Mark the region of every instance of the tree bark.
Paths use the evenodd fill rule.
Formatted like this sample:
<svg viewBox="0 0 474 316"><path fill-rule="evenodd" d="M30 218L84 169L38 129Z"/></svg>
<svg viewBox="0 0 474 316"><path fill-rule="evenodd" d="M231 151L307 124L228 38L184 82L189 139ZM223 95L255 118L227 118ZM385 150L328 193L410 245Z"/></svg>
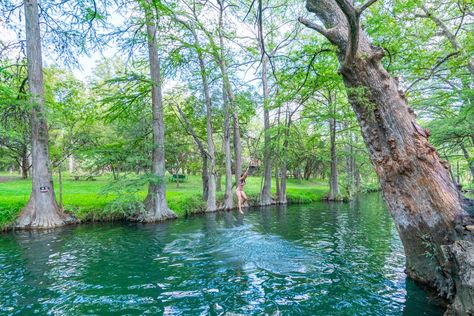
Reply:
<svg viewBox="0 0 474 316"><path fill-rule="evenodd" d="M56 201L52 179L48 140L48 129L44 104L44 86L42 62L41 44L37 0L25 0L24 4L26 28L26 40L28 71L28 81L30 94L31 108L32 152L32 192L29 201L20 214L16 222L16 228L34 228L45 229L64 225L76 221L73 217L61 211Z"/></svg>
<svg viewBox="0 0 474 316"><path fill-rule="evenodd" d="M163 104L162 97L161 83L160 62L158 54L158 44L156 27L155 23L156 17L153 11L151 0L147 0L144 5L144 9L146 22L147 38L150 72L150 77L152 84L152 90L153 140L152 163L152 174L156 179L149 184L148 195L145 201L145 212L138 217L139 221L147 222L162 221L168 219L176 218L174 212L169 209L166 199L166 192L164 138Z"/></svg>
<svg viewBox="0 0 474 316"><path fill-rule="evenodd" d="M383 49L371 45L367 36L353 20L359 18L362 10L353 8L351 4L344 0L307 0L307 8L317 16L324 26L300 18L302 23L318 31L339 48L338 58L341 65L340 71L347 89L349 100L358 120L372 163L379 178L385 201L394 220L404 246L406 257L406 273L417 281L435 289L452 304L449 310L454 314L465 315L474 312L474 279L471 272L474 267L474 244L473 235L461 224L474 215L472 202L464 199L449 176L446 162L442 161L434 148L428 141L429 132L421 128L416 122L414 113L408 106L404 95L398 90L398 80L391 77L380 62L383 56ZM348 50L356 44L355 51ZM359 38L356 43L354 37Z"/></svg>

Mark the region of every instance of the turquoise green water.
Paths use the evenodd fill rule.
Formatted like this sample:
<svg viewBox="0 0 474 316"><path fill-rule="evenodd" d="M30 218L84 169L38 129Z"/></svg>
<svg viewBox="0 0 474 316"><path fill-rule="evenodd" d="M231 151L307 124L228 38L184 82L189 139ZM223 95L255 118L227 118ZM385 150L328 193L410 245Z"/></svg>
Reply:
<svg viewBox="0 0 474 316"><path fill-rule="evenodd" d="M231 313L254 315L440 315L444 312L428 300L426 294L407 279L404 273L404 258L402 246L393 224L378 195L371 195L349 204L331 204L321 203L301 206L273 207L252 210L242 217L234 213L211 214L162 224L145 225L135 224L87 224L43 233L19 232L0 235L0 314L25 315L35 314L48 315L142 315L223 315Z"/></svg>

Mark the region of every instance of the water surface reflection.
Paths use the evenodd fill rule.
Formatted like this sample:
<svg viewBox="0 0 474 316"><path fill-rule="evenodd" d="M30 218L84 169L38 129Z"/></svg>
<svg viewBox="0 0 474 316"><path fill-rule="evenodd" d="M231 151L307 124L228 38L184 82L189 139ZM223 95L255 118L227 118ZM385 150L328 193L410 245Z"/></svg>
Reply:
<svg viewBox="0 0 474 316"><path fill-rule="evenodd" d="M89 224L40 233L26 231L0 235L0 314L62 314L71 315L115 313L123 314L164 313L168 315L221 315L229 312L246 314L323 315L441 315L443 311L427 300L426 294L406 279L404 272L404 255L395 228L378 195L370 195L349 204L333 204L319 203L302 206L267 207L251 211L243 217L231 212L205 215L168 223L148 225L132 224Z"/></svg>

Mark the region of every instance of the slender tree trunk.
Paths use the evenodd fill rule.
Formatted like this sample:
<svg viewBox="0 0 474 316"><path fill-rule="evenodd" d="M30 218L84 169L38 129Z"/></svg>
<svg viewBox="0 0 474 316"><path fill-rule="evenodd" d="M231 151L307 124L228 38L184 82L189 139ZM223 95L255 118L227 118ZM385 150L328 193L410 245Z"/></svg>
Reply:
<svg viewBox="0 0 474 316"><path fill-rule="evenodd" d="M338 179L337 161L336 142L336 118L334 117L330 119L330 153L331 157L330 170L330 176L329 180L330 190L328 197L328 201L336 201L341 200L341 196L339 188Z"/></svg>
<svg viewBox="0 0 474 316"><path fill-rule="evenodd" d="M466 148L464 144L462 142L461 144L461 150L462 148L463 155L467 162L471 173L472 178L474 178L474 162L469 155L469 153Z"/></svg>
<svg viewBox="0 0 474 316"><path fill-rule="evenodd" d="M176 171L175 175L176 179L176 188L179 188L179 168L177 168Z"/></svg>
<svg viewBox="0 0 474 316"><path fill-rule="evenodd" d="M234 135L233 133L234 139L234 146L235 166L235 183L239 183L238 182L242 173L242 153L241 142L240 129L239 120L235 103L232 104L234 104L233 109L234 113L233 114L233 127Z"/></svg>
<svg viewBox="0 0 474 316"><path fill-rule="evenodd" d="M271 187L271 172L272 168L271 153L271 149L269 109L268 110L269 102L269 92L267 76L267 68L268 58L262 50L263 61L262 59L262 79L263 95L264 129L264 162L263 160L264 168L264 182L261 194L260 203L262 205L268 205L272 204Z"/></svg>
<svg viewBox="0 0 474 316"><path fill-rule="evenodd" d="M149 184L148 195L145 201L145 213L139 215L139 220L146 222L160 221L177 217L169 208L166 199L165 161L163 107L161 85L160 62L158 54L158 44L156 27L155 23L156 19L151 0L147 0L144 6L146 22L147 37L150 71L150 77L152 84L152 104L153 128L152 174L157 179Z"/></svg>
<svg viewBox="0 0 474 316"><path fill-rule="evenodd" d="M60 210L55 197L50 166L50 161L48 141L48 129L44 104L44 82L43 77L40 32L38 16L38 5L37 0L25 0L24 2L26 29L26 41L28 72L28 80L31 102L32 155L32 192L29 201L18 217L16 224L16 228L50 228L65 225L75 220L71 217Z"/></svg>
<svg viewBox="0 0 474 316"><path fill-rule="evenodd" d="M349 198L350 199L352 199L354 194L355 189L354 166L353 147L352 132L348 130L348 140L345 146L346 156L346 164L347 186L347 190ZM344 128L348 128L348 124L344 124Z"/></svg>
<svg viewBox="0 0 474 316"><path fill-rule="evenodd" d="M202 161L202 184L203 190L202 194L204 202L205 201L207 201L209 194L209 184L208 165L208 158L207 154L203 154L205 155L201 155Z"/></svg>
<svg viewBox="0 0 474 316"><path fill-rule="evenodd" d="M460 177L459 164L459 160L457 160L456 163L456 170L457 180L457 184L460 185L461 183Z"/></svg>
<svg viewBox="0 0 474 316"><path fill-rule="evenodd" d="M23 179L27 179L28 177L29 163L28 154L28 150L26 146L25 146L22 151L21 160L20 171L21 169L21 178Z"/></svg>
<svg viewBox="0 0 474 316"><path fill-rule="evenodd" d="M206 125L208 157L208 165L209 169L208 176L208 191L206 211L211 212L217 210L216 201L216 182L215 159L215 148L213 140L212 115L212 104L206 71L206 67L204 57L202 53L198 37L194 29L191 29L193 34L200 68L200 71L206 107Z"/></svg>
<svg viewBox="0 0 474 316"><path fill-rule="evenodd" d="M227 75L224 51L224 44L222 30L223 32L223 13L224 7L222 2L220 7L219 24L219 43L220 47L219 56L219 64L222 76L223 76L223 93L224 115L224 147L225 159L226 181L223 205L223 210L229 210L233 208L232 179L232 162L230 140L231 131L230 130L230 98L232 94L229 80Z"/></svg>
<svg viewBox="0 0 474 316"><path fill-rule="evenodd" d="M220 172L216 173L216 190L217 192L221 192L222 190L222 174L223 173Z"/></svg>
<svg viewBox="0 0 474 316"><path fill-rule="evenodd" d="M64 209L63 204L63 187L62 170L62 165L61 163L58 167L59 187L59 206L60 210L62 210Z"/></svg>
<svg viewBox="0 0 474 316"><path fill-rule="evenodd" d="M68 170L70 174L74 173L75 167L75 162L74 155L70 155L68 159Z"/></svg>
<svg viewBox="0 0 474 316"><path fill-rule="evenodd" d="M359 194L361 191L361 175L359 171L359 169L355 163L355 169L354 174L355 172L355 186L357 194Z"/></svg>
<svg viewBox="0 0 474 316"><path fill-rule="evenodd" d="M286 194L287 186L287 157L288 147L289 143L290 129L292 122L291 114L287 113L286 116L287 116L286 120L284 136L282 152L281 167L281 176L280 193L278 197L279 204L287 204L287 192Z"/></svg>
<svg viewBox="0 0 474 316"><path fill-rule="evenodd" d="M232 160L231 156L230 135L230 125L229 104L226 92L223 86L224 118L224 140L223 147L224 145L225 165L225 189L223 205L223 210L228 210L233 208L232 180Z"/></svg>
<svg viewBox="0 0 474 316"><path fill-rule="evenodd" d="M278 160L275 160L274 166L275 184L276 194L277 200L277 204L279 204L280 191L281 187L280 184L279 169L279 165Z"/></svg>
<svg viewBox="0 0 474 316"><path fill-rule="evenodd" d="M227 67L225 61L223 53L224 46L223 45L223 37L221 33L221 25L219 35L220 33L221 56L219 59L219 64L223 79L226 97L229 105L229 110L232 116L233 130L233 139L235 160L234 164L235 174L235 180L237 184L242 173L242 150L240 130L239 118L237 110L237 106L235 102L235 99L230 82L227 71Z"/></svg>
<svg viewBox="0 0 474 316"><path fill-rule="evenodd" d="M113 178L114 180L118 180L118 175L116 171L115 165L113 164L111 164L111 169L113 174Z"/></svg>
<svg viewBox="0 0 474 316"><path fill-rule="evenodd" d="M202 179L202 191L203 189L202 196L204 201L207 201L209 189L208 188L209 177L208 174L208 154L206 151L202 142L197 135L194 130L186 116L182 110L178 105L177 107L178 111L184 122L188 132L193 138L197 146L201 156L202 164L202 173L201 171Z"/></svg>
<svg viewBox="0 0 474 316"><path fill-rule="evenodd" d="M349 2L341 0L307 0L307 8L320 19L324 27L301 18L302 23L316 30L328 38L330 42L339 48L338 57L341 65L340 70L348 92L349 100L358 120L372 163L379 178L385 200L399 232L406 253L406 271L410 277L437 290L439 294L449 300L451 314L466 315L474 312L474 279L471 274L474 267L474 244L473 235L463 225L464 221L471 221L474 214L472 201L465 200L449 177L447 163L441 160L435 149L428 141L429 133L417 124L413 110L408 107L405 96L399 91L398 80L391 77L380 62L384 54L384 49L372 46L366 34L360 29L359 22L360 10L356 11Z"/></svg>

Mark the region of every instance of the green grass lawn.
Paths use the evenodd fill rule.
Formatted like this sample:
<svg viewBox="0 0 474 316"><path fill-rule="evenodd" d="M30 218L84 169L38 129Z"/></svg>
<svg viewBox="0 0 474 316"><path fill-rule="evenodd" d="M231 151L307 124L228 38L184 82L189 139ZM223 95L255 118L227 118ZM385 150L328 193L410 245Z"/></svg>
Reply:
<svg viewBox="0 0 474 316"><path fill-rule="evenodd" d="M73 213L82 220L110 220L123 218L126 212L119 203L110 203L116 200L118 194L105 194L104 189L113 181L108 175L97 177L95 181L75 181L71 176L65 175L63 179L63 201L65 209ZM167 182L167 198L170 208L180 217L203 210L205 204L201 198L201 180L199 176L190 176L176 188L176 183ZM0 182L0 228L5 226L12 222L27 202L31 189L31 179L22 180L17 177L5 182ZM287 189L287 195L289 203L308 203L320 200L329 191L326 183L315 181L297 181L289 178ZM250 199L254 201L258 199L261 183L261 177L249 177L247 181L246 192ZM146 197L146 186L134 196L140 201ZM59 194L58 179L54 178L56 196ZM222 200L223 192L218 192L218 200ZM10 176L7 174L0 174L0 176Z"/></svg>

